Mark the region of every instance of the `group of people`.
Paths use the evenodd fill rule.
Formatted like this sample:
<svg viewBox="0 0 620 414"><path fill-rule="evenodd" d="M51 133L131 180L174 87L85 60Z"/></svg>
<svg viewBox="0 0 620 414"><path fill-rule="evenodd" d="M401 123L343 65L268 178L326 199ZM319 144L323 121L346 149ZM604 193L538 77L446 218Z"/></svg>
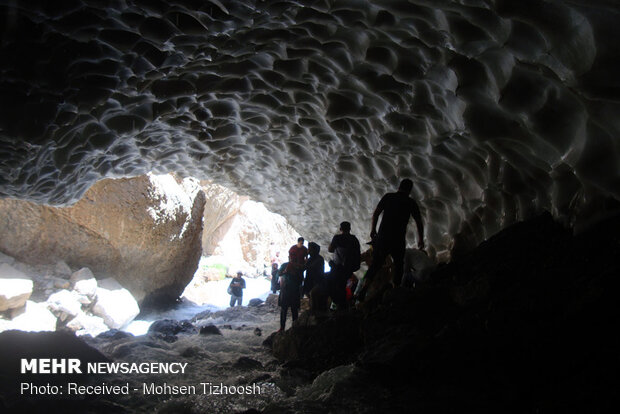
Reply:
<svg viewBox="0 0 620 414"><path fill-rule="evenodd" d="M423 236L424 229L418 204L409 195L413 187L413 181L404 178L400 184L397 192L384 194L373 213L370 234L373 251L372 261L365 276L363 285L355 296L357 279L354 273L360 268L361 256L360 242L355 235L351 234L351 224L346 221L341 222L337 234L333 236L327 251L333 254L333 259L329 262L331 271L324 275L324 259L320 254L320 246L311 241L306 249L303 236L289 250L289 261L280 266L272 264L272 292L280 290L279 303L281 307L280 324L280 331L284 331L288 311L290 307L293 321L297 320L301 297L305 295L309 297L311 311L327 310L328 297L337 309L346 309L354 299L363 301L375 275L379 272L389 254L393 259L392 285L400 286L403 278L406 246L406 235L409 218L413 217L416 224L420 254L425 255ZM378 232L376 228L381 214L382 217Z"/></svg>

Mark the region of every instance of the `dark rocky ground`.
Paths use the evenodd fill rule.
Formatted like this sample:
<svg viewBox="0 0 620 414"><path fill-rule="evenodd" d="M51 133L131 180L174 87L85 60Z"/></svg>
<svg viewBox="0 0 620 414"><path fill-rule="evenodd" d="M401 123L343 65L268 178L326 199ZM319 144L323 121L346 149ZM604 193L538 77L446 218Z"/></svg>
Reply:
<svg viewBox="0 0 620 414"><path fill-rule="evenodd" d="M558 413L575 412L592 413L617 412L620 360L618 330L620 270L620 217L607 221L575 237L546 214L508 228L486 241L471 253L437 269L428 283L411 289L390 289L357 309L314 316L304 312L292 328L283 333L259 333L254 325L238 331L219 325L220 335L201 335L191 326L186 337L182 325L162 324L160 335L124 343L107 341L105 347L92 342L108 357L108 349L145 349L156 345L175 361L181 354L242 384L244 376L269 383L275 392L252 410L250 399L243 408L233 405L209 406L206 400L171 400L148 409L163 412L359 413L413 412L418 413ZM7 368L24 343L0 334L2 357L2 409L27 408L29 412L49 412L52 407L58 412L132 412L132 407L119 407L112 401L44 402L15 405L7 393ZM263 338L265 346L250 359L220 360L217 352L197 349L194 338L233 350L249 337L259 346ZM277 312L272 305L250 310L257 320ZM62 341L64 347L76 347L88 357L101 358L99 350L84 350L81 345ZM239 308L218 316L225 322L243 310ZM201 354L212 362L199 362Z"/></svg>
<svg viewBox="0 0 620 414"><path fill-rule="evenodd" d="M299 412L320 412L317 400L326 412L401 412L434 413L492 412L511 413L617 412L620 359L618 334L620 267L620 218L613 219L575 237L546 214L532 220L512 226L483 243L470 254L438 269L428 284L411 290L401 288L387 290L380 299L357 310L332 315L320 323L303 316L293 329L267 339L275 355L292 370L304 370L312 377L348 363L353 367L346 375L339 376L326 392L305 399L300 395L284 404L268 407L264 413Z"/></svg>

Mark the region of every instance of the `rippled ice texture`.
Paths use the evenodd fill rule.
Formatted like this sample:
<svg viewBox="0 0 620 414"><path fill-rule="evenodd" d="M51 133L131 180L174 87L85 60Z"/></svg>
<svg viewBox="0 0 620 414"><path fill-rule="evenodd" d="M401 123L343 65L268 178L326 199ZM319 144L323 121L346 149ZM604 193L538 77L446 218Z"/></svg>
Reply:
<svg viewBox="0 0 620 414"><path fill-rule="evenodd" d="M618 1L605 0L412 0L408 1L302 0L297 1L219 0L150 2L77 0L37 2L0 2L3 27L0 49L0 195L54 204L72 203L97 179L174 171L183 176L211 179L265 204L273 211L284 215L305 238L326 245L338 223L347 219L361 238L368 233L371 214L382 193L395 189L401 177L413 177L415 197L420 200L429 251L445 257L456 244L472 247L504 227L546 209L567 222L599 216L616 207L620 198L619 50L616 44L620 34Z"/></svg>

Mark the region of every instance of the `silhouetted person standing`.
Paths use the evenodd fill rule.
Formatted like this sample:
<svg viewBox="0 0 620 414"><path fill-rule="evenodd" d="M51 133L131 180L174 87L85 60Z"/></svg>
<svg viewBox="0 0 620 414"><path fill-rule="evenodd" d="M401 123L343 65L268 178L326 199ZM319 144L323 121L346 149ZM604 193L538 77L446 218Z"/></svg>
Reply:
<svg viewBox="0 0 620 414"><path fill-rule="evenodd" d="M303 291L310 299L310 309L312 313L314 313L327 310L327 302L328 294L324 272L325 264L324 258L319 254L320 250L320 246L314 242L310 242L308 246L309 257L306 263L306 276L304 282Z"/></svg>
<svg viewBox="0 0 620 414"><path fill-rule="evenodd" d="M316 286L324 282L324 258L319 254L320 250L320 246L313 242L309 242L308 249L309 256L305 266L306 275L303 286L303 293L309 297L312 289Z"/></svg>
<svg viewBox="0 0 620 414"><path fill-rule="evenodd" d="M406 236L409 217L413 216L417 226L418 246L420 250L424 249L423 233L424 234L422 219L418 205L409 195L413 187L413 182L409 179L402 179L397 192L384 194L373 213L370 236L373 244L373 260L365 276L364 285L359 296L362 301L368 288L375 275L381 268L387 256L391 255L393 262L393 286L400 286L403 274L404 258L406 246ZM378 233L376 230L376 226L381 213L382 218Z"/></svg>
<svg viewBox="0 0 620 414"><path fill-rule="evenodd" d="M340 233L334 236L328 248L329 253L334 253L334 258L330 263L331 271L329 277L329 289L332 300L340 309L345 309L347 304L346 299L346 288L347 280L351 277L352 273L360 268L360 263L361 257L359 240L354 235L350 234L351 226L349 222L343 221L339 227Z"/></svg>
<svg viewBox="0 0 620 414"><path fill-rule="evenodd" d="M289 263L284 263L280 269L281 273L279 277L280 283L280 294L278 303L281 307L280 322L280 328L278 332L284 331L288 308L290 308L293 322L297 319L300 306L300 302L302 278L302 272L290 271Z"/></svg>

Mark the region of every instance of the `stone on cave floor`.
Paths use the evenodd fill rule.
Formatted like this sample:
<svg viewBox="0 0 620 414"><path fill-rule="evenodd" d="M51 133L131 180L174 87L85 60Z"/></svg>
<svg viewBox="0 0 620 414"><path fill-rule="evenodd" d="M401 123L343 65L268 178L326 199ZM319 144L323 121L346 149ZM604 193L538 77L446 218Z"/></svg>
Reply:
<svg viewBox="0 0 620 414"><path fill-rule="evenodd" d="M265 302L262 299L258 298L254 298L249 301L247 306L254 307L261 305L261 304Z"/></svg>
<svg viewBox="0 0 620 414"><path fill-rule="evenodd" d="M64 289L52 294L47 301L48 308L55 313L61 321L68 321L82 313L82 305L80 300L80 296L77 292Z"/></svg>
<svg viewBox="0 0 620 414"><path fill-rule="evenodd" d="M0 266L0 311L5 311L11 309L22 307L30 297L33 291L33 283L28 276L16 269L6 263L2 263Z"/></svg>
<svg viewBox="0 0 620 414"><path fill-rule="evenodd" d="M99 281L96 293L96 302L92 310L93 314L102 317L108 327L114 329L120 329L128 324L139 314L140 310L136 301L128 290L124 288L113 278L108 278Z"/></svg>
<svg viewBox="0 0 620 414"><path fill-rule="evenodd" d="M215 325L211 324L203 326L202 326L199 331L200 335L222 335L221 331Z"/></svg>
<svg viewBox="0 0 620 414"><path fill-rule="evenodd" d="M163 319L155 321L151 324L148 330L148 334L153 334L159 336L167 342L173 342L177 340L177 335L183 334L186 335L192 335L198 333L198 330L190 321L186 320L179 321L170 319Z"/></svg>
<svg viewBox="0 0 620 414"><path fill-rule="evenodd" d="M7 329L18 329L22 331L34 332L45 331L55 331L57 327L57 317L50 311L45 303L38 303L28 300L24 306L20 308L11 310L11 316L10 327Z"/></svg>
<svg viewBox="0 0 620 414"><path fill-rule="evenodd" d="M88 268L82 268L71 275L70 280L74 290L79 293L88 297L93 298L96 294L97 289L98 285L97 281L92 271Z"/></svg>
<svg viewBox="0 0 620 414"><path fill-rule="evenodd" d="M54 273L59 276L62 277L67 277L71 276L72 272L71 268L69 267L65 261L61 260L55 264L54 269Z"/></svg>
<svg viewBox="0 0 620 414"><path fill-rule="evenodd" d="M104 322L103 318L96 316L87 314L83 312L81 312L67 323L66 327L77 334L78 336L87 335L94 337L110 329Z"/></svg>
<svg viewBox="0 0 620 414"><path fill-rule="evenodd" d="M277 307L278 305L278 301L279 295L277 294L270 293L265 301L266 304L272 307Z"/></svg>

